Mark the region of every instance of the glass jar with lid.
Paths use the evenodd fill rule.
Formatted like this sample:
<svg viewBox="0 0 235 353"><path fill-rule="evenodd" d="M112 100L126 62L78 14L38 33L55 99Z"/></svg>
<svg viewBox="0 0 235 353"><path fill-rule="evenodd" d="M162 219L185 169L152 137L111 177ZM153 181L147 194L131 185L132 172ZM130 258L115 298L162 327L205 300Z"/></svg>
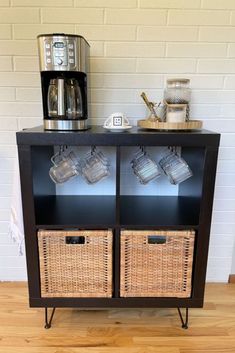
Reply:
<svg viewBox="0 0 235 353"><path fill-rule="evenodd" d="M187 104L170 104L166 103L167 110L166 111L166 122L173 123L181 123L186 121L186 116Z"/></svg>
<svg viewBox="0 0 235 353"><path fill-rule="evenodd" d="M179 78L180 79L175 78L173 79L168 79L167 82L167 86L164 92L164 98L167 103L172 104L189 104L191 95L191 91L189 85L190 85L190 81L189 79Z"/></svg>

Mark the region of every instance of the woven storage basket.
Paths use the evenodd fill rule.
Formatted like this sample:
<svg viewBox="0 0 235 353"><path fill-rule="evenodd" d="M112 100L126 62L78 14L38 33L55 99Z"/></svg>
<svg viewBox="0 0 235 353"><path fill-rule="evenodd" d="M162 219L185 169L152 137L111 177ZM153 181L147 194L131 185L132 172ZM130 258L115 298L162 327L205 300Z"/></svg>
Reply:
<svg viewBox="0 0 235 353"><path fill-rule="evenodd" d="M112 231L108 230L90 231L48 231L40 230L38 234L39 255L40 263L41 297L112 297Z"/></svg>
<svg viewBox="0 0 235 353"><path fill-rule="evenodd" d="M121 232L121 284L120 293L121 297L174 297L183 298L191 296L191 284L194 241L195 234L194 231L124 231Z"/></svg>

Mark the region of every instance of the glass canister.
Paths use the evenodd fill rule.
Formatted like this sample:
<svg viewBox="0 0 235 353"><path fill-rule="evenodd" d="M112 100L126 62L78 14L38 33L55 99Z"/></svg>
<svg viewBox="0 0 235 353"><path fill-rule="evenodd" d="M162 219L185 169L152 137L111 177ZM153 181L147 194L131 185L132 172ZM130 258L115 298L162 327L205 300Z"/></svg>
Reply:
<svg viewBox="0 0 235 353"><path fill-rule="evenodd" d="M167 104L166 119L167 122L172 123L181 123L186 121L186 116L187 104Z"/></svg>
<svg viewBox="0 0 235 353"><path fill-rule="evenodd" d="M167 86L164 92L164 97L165 101L169 104L189 104L191 95L191 91L189 85L190 85L190 81L189 79L185 79L179 78L181 79L174 78L176 79L168 79L167 82Z"/></svg>

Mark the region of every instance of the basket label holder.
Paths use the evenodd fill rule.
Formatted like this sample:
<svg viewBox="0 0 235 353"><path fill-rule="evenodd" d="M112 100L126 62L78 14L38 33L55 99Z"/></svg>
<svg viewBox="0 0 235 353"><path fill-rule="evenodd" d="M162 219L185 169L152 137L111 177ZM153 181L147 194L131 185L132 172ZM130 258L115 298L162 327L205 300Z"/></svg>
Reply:
<svg viewBox="0 0 235 353"><path fill-rule="evenodd" d="M65 243L68 245L80 245L85 244L86 241L85 236L66 236L65 239Z"/></svg>
<svg viewBox="0 0 235 353"><path fill-rule="evenodd" d="M149 235L148 237L147 235L148 243L149 244L157 244L155 245L165 244L167 240L167 236L161 235Z"/></svg>

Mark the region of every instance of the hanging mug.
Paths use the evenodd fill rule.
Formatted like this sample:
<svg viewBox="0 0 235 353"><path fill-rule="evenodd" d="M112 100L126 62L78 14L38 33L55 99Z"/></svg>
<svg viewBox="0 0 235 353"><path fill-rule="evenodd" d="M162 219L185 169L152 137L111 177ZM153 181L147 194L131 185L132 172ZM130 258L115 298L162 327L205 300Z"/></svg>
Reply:
<svg viewBox="0 0 235 353"><path fill-rule="evenodd" d="M65 155L64 152L60 153L56 153L51 159L53 166L49 169L49 174L54 183L58 183L59 184L63 183L67 181L71 178L76 176L80 174L80 163L74 152L71 151L68 155Z"/></svg>

